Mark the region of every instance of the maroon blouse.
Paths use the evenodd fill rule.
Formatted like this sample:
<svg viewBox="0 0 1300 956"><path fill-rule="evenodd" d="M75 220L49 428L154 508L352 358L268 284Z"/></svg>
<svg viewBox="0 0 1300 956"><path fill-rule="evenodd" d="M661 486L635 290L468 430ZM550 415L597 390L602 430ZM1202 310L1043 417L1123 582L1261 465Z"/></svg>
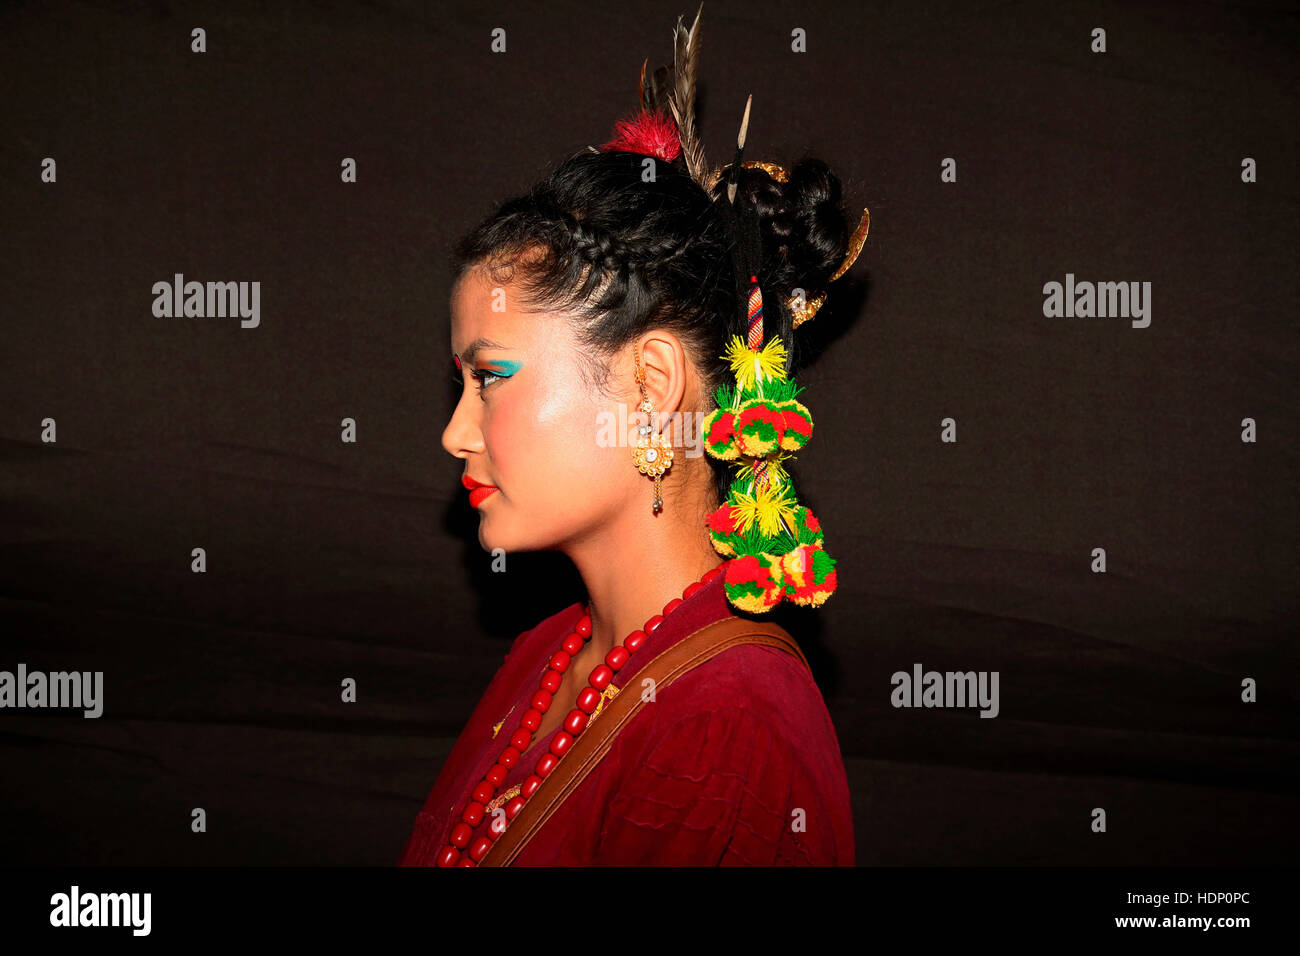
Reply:
<svg viewBox="0 0 1300 956"><path fill-rule="evenodd" d="M855 851L848 785L836 734L818 687L796 657L776 648L745 644L720 653L661 689L616 736L608 752L523 848L512 865L757 865L854 865ZM506 745L556 650L584 612L577 602L519 635L448 757L415 824L399 866L432 865L477 786ZM733 614L719 575L676 608L614 677L613 685L639 694L636 672L656 655L703 626ZM497 793L500 798L530 775L558 728L518 760ZM489 812L475 829L470 844L489 829L494 815ZM504 719L496 738L492 728Z"/></svg>

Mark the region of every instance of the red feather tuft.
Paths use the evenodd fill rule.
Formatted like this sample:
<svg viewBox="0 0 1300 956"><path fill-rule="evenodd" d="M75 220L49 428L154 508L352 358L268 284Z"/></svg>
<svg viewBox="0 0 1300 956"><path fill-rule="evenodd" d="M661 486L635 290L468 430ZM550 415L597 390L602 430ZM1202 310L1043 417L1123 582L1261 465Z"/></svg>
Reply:
<svg viewBox="0 0 1300 956"><path fill-rule="evenodd" d="M649 111L642 109L638 117L617 121L615 128L615 138L601 147L605 150L619 150L655 156L671 163L682 153L676 121L659 110Z"/></svg>

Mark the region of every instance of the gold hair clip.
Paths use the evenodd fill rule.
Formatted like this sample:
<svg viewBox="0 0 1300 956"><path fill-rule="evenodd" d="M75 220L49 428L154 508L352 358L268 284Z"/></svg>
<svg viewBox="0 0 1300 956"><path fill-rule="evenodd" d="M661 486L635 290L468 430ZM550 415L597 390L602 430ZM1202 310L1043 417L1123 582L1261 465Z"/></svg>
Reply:
<svg viewBox="0 0 1300 956"><path fill-rule="evenodd" d="M858 258L868 233L870 222L869 209L864 208L861 219L850 239L849 248L844 260L827 282L832 282L842 277ZM797 328L803 323L813 318L826 301L826 291L821 291L816 296L801 303L797 301L798 297L792 296L787 299L787 304L790 308L793 316L793 328Z"/></svg>

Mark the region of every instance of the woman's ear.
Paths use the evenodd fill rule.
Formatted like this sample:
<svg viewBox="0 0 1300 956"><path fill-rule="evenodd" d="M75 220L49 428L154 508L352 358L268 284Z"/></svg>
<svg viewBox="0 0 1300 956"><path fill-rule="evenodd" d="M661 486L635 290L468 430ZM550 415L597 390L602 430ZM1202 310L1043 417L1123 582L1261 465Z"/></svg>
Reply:
<svg viewBox="0 0 1300 956"><path fill-rule="evenodd" d="M686 396L690 371L690 356L677 336L662 329L645 334L638 340L641 364L645 377L645 391L661 421L667 424L674 416L683 412L683 403ZM635 404L641 403L640 390L633 381ZM632 358L635 364L635 350Z"/></svg>

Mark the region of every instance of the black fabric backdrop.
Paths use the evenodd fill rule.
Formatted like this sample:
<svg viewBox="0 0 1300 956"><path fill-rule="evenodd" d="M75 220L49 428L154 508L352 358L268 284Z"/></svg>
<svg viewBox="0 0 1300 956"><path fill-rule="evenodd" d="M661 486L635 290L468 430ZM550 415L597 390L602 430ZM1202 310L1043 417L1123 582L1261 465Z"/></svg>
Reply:
<svg viewBox="0 0 1300 956"><path fill-rule="evenodd" d="M6 863L392 864L447 752L514 635L582 596L580 579L556 554L512 555L508 574L492 574L441 432L451 412L447 255L453 239L572 150L603 141L635 100L639 64L670 61L672 22L695 7L661 2L432 5L410 0L359 5L10 4L2 10L4 311L0 377L0 669L104 671L104 717L0 710L0 850ZM700 116L712 161L727 160L746 94L754 93L750 159L824 158L843 177L849 209L870 207L873 227L860 261L806 333L825 353L800 377L818 432L797 463L801 497L821 515L841 584L826 606L777 618L808 645L845 753L861 864L1243 864L1291 861L1297 852L1296 296L1297 13L1285 5L1208 3L792 4L706 2ZM1000 672L1001 714L892 708L890 674L924 668ZM154 318L152 286L179 273L199 281L261 281L261 326L222 318ZM1084 280L1151 282L1151 320L1043 317L1043 284ZM340 182L342 158L358 160L358 183ZM207 30L207 53L190 53L191 28ZM190 572L191 548L206 548L207 573ZM358 421L358 442L340 442L342 418ZM192 808L206 809L208 833L190 832ZM1242 679L1258 680L1258 703L1241 702ZM339 701L344 677L357 679L358 702ZM492 28L506 29L507 52L489 52ZM957 443L939 441L943 418L956 419ZM789 52L796 27L807 30L808 53ZM1258 183L1242 182L1243 157L1258 162ZM1106 29L1107 53L1090 52L1094 27ZM57 183L40 181L44 158L57 160ZM1090 830L1095 807L1107 810L1107 833ZM1258 442L1240 440L1245 417L1257 421ZM940 181L945 157L957 161L957 182ZM57 421L57 443L41 441L44 418ZM1107 573L1090 570L1096 547L1106 548Z"/></svg>

